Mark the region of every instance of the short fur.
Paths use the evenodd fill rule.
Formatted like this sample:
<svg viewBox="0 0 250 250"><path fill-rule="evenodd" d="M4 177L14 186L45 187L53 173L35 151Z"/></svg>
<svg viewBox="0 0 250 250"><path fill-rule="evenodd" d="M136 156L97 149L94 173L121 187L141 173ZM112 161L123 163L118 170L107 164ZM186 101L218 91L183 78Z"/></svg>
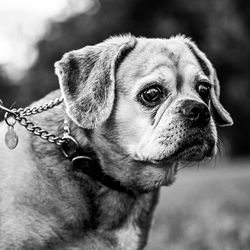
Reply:
<svg viewBox="0 0 250 250"><path fill-rule="evenodd" d="M215 71L206 57L191 40L181 36L165 39L154 39L138 38L128 35L108 39L102 43L65 54L61 60L55 64L61 90L53 92L32 105L38 106L62 95L66 102L48 111L29 117L38 125L53 134L61 136L63 132L63 122L65 118L69 119L72 136L78 141L82 149L91 148L100 162L104 172L118 181L124 186L133 191L133 194L116 191L103 185L94 179L73 169L70 161L63 156L59 147L36 137L16 123L15 130L19 137L19 143L16 149L10 152L3 143L5 134L7 129L5 123L1 123L0 136L0 223L0 250L22 250L47 249L65 250L96 249L113 249L126 250L143 249L146 244L154 209L158 200L159 188L163 185L169 185L173 183L179 162L190 162L199 161L216 153L217 135L215 122L222 126L231 125L232 120L219 101L219 86ZM214 114L204 126L194 124L192 120L181 113L187 104L198 103ZM161 101L157 106L150 108L144 106L140 100L142 91L156 84L164 89ZM210 100L207 104L197 93L198 77L206 77L212 86Z"/></svg>

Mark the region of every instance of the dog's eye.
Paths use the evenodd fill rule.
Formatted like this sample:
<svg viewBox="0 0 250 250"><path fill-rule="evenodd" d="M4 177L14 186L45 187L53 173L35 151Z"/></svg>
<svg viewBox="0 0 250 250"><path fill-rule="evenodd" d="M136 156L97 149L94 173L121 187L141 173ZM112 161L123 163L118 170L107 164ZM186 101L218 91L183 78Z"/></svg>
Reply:
<svg viewBox="0 0 250 250"><path fill-rule="evenodd" d="M161 99L163 95L163 93L161 87L157 86L152 86L146 89L140 94L140 98L141 102L145 105L153 106L158 104Z"/></svg>
<svg viewBox="0 0 250 250"><path fill-rule="evenodd" d="M200 83L198 86L197 90L199 94L204 101L208 101L209 97L210 97L210 93L211 87L209 83Z"/></svg>

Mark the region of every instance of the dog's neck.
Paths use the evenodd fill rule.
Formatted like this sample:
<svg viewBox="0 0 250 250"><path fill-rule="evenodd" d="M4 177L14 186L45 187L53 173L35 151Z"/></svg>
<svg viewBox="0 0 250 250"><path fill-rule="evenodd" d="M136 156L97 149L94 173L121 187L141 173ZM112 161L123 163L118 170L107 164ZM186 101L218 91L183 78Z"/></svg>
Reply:
<svg viewBox="0 0 250 250"><path fill-rule="evenodd" d="M70 134L69 134L78 145L77 150L73 150L74 151L73 155L66 154L68 159L71 161L72 169L75 172L79 174L83 174L87 175L95 181L102 185L115 191L126 193L133 196L136 192L121 183L121 182L105 172L101 164L101 159L100 159L91 145L95 145L89 141L92 140L92 135L91 131L87 131L76 125L76 123L71 120L68 116L67 119L69 128ZM70 148L69 151L72 151ZM71 145L74 146L76 145Z"/></svg>

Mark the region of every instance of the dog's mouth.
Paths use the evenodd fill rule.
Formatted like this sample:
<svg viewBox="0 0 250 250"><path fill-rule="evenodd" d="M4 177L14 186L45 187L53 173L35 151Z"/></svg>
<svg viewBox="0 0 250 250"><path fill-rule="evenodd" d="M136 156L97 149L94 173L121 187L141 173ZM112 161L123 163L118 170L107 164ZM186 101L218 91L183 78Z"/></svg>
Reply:
<svg viewBox="0 0 250 250"><path fill-rule="evenodd" d="M215 141L211 138L205 140L200 138L197 138L191 141L187 141L183 142L173 154L168 157L173 160L174 160L194 162L203 160L205 158L209 158L213 156L214 155Z"/></svg>
<svg viewBox="0 0 250 250"><path fill-rule="evenodd" d="M201 161L205 158L211 158L215 153L215 140L211 137L212 138L208 137L205 138L192 136L192 140L184 140L180 143L179 141L178 146L170 155L160 159L155 159L151 161L149 161L157 167L165 167L171 165L175 162L197 162Z"/></svg>
<svg viewBox="0 0 250 250"><path fill-rule="evenodd" d="M182 164L180 163L197 162L201 161L206 158L211 158L214 154L214 144L213 140L206 140L196 139L192 141L186 141L181 144L176 151L169 156L165 158L157 160L152 161L153 166L155 167L164 169L165 173L165 176L161 184L167 186L172 184L175 180L177 174L179 170L183 168Z"/></svg>

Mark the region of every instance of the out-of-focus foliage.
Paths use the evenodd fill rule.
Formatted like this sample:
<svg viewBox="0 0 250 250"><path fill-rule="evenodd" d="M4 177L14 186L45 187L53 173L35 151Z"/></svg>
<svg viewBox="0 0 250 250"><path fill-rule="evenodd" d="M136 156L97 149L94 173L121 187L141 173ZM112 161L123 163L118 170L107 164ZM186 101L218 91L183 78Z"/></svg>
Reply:
<svg viewBox="0 0 250 250"><path fill-rule="evenodd" d="M169 1L135 0L131 1L123 0L93 0L93 6L88 13L84 13L59 23L51 23L50 29L42 40L37 45L39 55L37 61L22 81L20 87L14 87L8 84L8 80L0 71L0 93L4 93L5 102L10 105L16 100L19 105L28 105L31 101L41 97L53 89L58 88L57 78L54 74L54 62L61 58L62 54L70 50L80 48L88 44L98 43L111 35L129 32L137 36L156 37L167 37L180 33L191 37L207 55L216 68L222 87L222 93L221 100L233 116L235 123L234 127L225 129L219 132L223 135L223 142L227 147L227 152L237 156L250 154L250 127L248 123L250 116L250 87L249 83L250 73L250 51L247 46L250 38L250 27L249 23L250 13L250 3L242 0L235 1L231 0L189 0Z"/></svg>

